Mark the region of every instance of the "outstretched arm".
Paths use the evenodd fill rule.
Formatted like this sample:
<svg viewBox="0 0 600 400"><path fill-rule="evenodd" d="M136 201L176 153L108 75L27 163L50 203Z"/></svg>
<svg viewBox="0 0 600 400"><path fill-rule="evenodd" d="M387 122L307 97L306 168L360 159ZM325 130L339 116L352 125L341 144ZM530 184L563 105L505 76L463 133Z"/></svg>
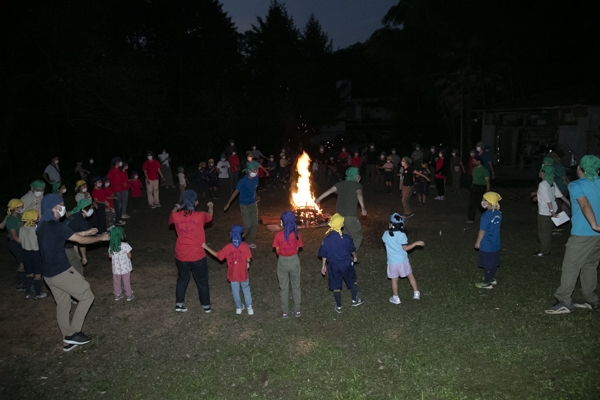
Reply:
<svg viewBox="0 0 600 400"><path fill-rule="evenodd" d="M87 244L91 244L96 243L102 241L110 241L110 237L108 233L105 233L100 236L82 236L76 233L75 233L70 237L68 239L69 241L84 245Z"/></svg>
<svg viewBox="0 0 600 400"><path fill-rule="evenodd" d="M409 251L418 246L423 247L425 246L425 243L422 241L417 241L413 243L405 245L402 246L403 250L408 252Z"/></svg>
<svg viewBox="0 0 600 400"><path fill-rule="evenodd" d="M227 203L224 208L224 211L227 211L231 203L236 197L239 193L239 189L238 191L236 188L230 197L229 201Z"/></svg>
<svg viewBox="0 0 600 400"><path fill-rule="evenodd" d="M337 192L337 188L334 186L332 186L332 187L319 196L315 201L316 204L320 204L320 201L324 198L328 196L333 193L335 193Z"/></svg>

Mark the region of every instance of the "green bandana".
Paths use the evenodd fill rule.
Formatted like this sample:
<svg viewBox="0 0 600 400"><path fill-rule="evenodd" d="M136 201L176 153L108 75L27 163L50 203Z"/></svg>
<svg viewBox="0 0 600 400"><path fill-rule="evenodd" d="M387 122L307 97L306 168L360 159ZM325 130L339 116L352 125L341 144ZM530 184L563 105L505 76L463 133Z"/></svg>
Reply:
<svg viewBox="0 0 600 400"><path fill-rule="evenodd" d="M32 188L37 189L45 189L46 184L45 183L44 181L37 179L38 180L34 180L30 185Z"/></svg>
<svg viewBox="0 0 600 400"><path fill-rule="evenodd" d="M553 157L549 156L545 156L543 159L543 161L542 165L548 165L553 166L555 165L555 161Z"/></svg>
<svg viewBox="0 0 600 400"><path fill-rule="evenodd" d="M76 206L73 210L71 210L70 214L74 214L79 212L86 207L92 204L92 201L86 198L82 198L84 199L79 200Z"/></svg>
<svg viewBox="0 0 600 400"><path fill-rule="evenodd" d="M600 168L600 158L593 155L586 155L580 159L579 167L583 170L586 179L593 181L598 175L598 171Z"/></svg>
<svg viewBox="0 0 600 400"><path fill-rule="evenodd" d="M549 185L553 185L554 181L555 169L553 166L549 165L543 165L542 167L542 171L544 171L544 179Z"/></svg>
<svg viewBox="0 0 600 400"><path fill-rule="evenodd" d="M359 174L359 172L358 168L354 167L351 167L346 170L346 180L350 181L354 181Z"/></svg>
<svg viewBox="0 0 600 400"><path fill-rule="evenodd" d="M59 190L62 185L63 184L59 181L52 184L52 190L54 194L59 194Z"/></svg>

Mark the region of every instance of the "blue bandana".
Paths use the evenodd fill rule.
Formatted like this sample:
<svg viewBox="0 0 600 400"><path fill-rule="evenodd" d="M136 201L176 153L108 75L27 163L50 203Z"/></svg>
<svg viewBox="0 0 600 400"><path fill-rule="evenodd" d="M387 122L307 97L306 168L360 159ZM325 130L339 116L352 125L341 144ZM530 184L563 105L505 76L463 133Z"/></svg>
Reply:
<svg viewBox="0 0 600 400"><path fill-rule="evenodd" d="M60 195L54 194L49 194L44 196L42 200L41 206L42 214L38 226L38 228L43 221L56 221L57 219L54 214L52 210L55 206L65 201Z"/></svg>
<svg viewBox="0 0 600 400"><path fill-rule="evenodd" d="M242 236L244 228L240 225L233 225L231 228L230 238L231 238L232 243L236 249L239 247L242 242Z"/></svg>
<svg viewBox="0 0 600 400"><path fill-rule="evenodd" d="M180 210L181 209L187 210L189 211L193 211L195 207L195 203L197 199L197 195L195 191L193 190L185 190L182 195L182 202Z"/></svg>
<svg viewBox="0 0 600 400"><path fill-rule="evenodd" d="M296 238L298 238L298 228L295 221L295 214L290 211L286 211L281 215L281 219L283 223L285 241L288 242L290 241L288 239L291 232L295 232Z"/></svg>

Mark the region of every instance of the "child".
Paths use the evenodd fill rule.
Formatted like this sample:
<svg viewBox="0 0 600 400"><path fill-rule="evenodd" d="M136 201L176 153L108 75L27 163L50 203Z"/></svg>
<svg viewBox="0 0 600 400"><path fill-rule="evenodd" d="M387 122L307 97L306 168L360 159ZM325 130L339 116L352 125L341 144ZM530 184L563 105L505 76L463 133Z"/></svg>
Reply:
<svg viewBox="0 0 600 400"><path fill-rule="evenodd" d="M394 177L394 165L392 156L388 156L386 161L383 165L382 169L383 167L385 182L386 190L386 194L391 194L392 192L392 184Z"/></svg>
<svg viewBox="0 0 600 400"><path fill-rule="evenodd" d="M11 199L8 204L8 210L5 225L9 242L8 243L8 247L18 264L16 283L16 291L26 291L27 289L25 283L25 274L22 245L19 239L19 235L23 224L20 216L23 212L24 208L24 203L19 199Z"/></svg>
<svg viewBox="0 0 600 400"><path fill-rule="evenodd" d="M94 185L94 189L92 191L92 195L93 199L97 206L96 212L97 216L97 226L98 232L102 233L107 232L106 217L106 209L108 205L102 186L102 182L100 177L96 176L92 178L92 184Z"/></svg>
<svg viewBox="0 0 600 400"><path fill-rule="evenodd" d="M179 200L178 202L181 203L182 197L183 192L184 192L186 187L189 182L186 176L185 175L184 167L180 165L177 169L178 173L177 176L179 184L180 195Z"/></svg>
<svg viewBox="0 0 600 400"><path fill-rule="evenodd" d="M360 169L363 161L359 154L360 154L359 151L355 151L354 154L354 155L350 160L350 166L353 167Z"/></svg>
<svg viewBox="0 0 600 400"><path fill-rule="evenodd" d="M413 173L417 176L416 191L418 197L419 205L425 205L427 196L429 194L430 178L430 171L426 162L422 162L420 170L414 170Z"/></svg>
<svg viewBox="0 0 600 400"><path fill-rule="evenodd" d="M106 226L121 225L120 221L116 221L116 214L114 206L114 200L118 198L115 196L113 191L110 187L111 183L109 178L105 177L102 182L103 182L103 190L105 198L107 203L106 212Z"/></svg>
<svg viewBox="0 0 600 400"><path fill-rule="evenodd" d="M21 220L24 224L19 235L19 239L23 248L23 254L25 277L25 298L28 299L31 297L31 290L33 286L35 291L34 298L36 300L47 297L47 293L42 291L42 262L36 232L37 221L39 220L39 213L35 210L29 210L22 214Z"/></svg>
<svg viewBox="0 0 600 400"><path fill-rule="evenodd" d="M387 275L392 281L392 288L393 296L388 300L394 304L401 304L398 294L398 277L403 278L408 277L410 283L413 290L413 299L420 300L420 293L410 265L407 252L418 246L423 246L426 244L422 241L418 241L409 245L405 230L405 219L399 213L395 213L390 216L389 230L383 234L382 239L386 247L387 259Z"/></svg>
<svg viewBox="0 0 600 400"><path fill-rule="evenodd" d="M300 287L301 267L298 255L299 248L303 247L303 243L298 232L298 228L295 221L295 215L290 211L285 211L281 216L281 223L283 230L276 233L272 246L275 248L278 258L277 265L277 273L280 289L280 298L283 318L288 318L288 313L289 287L291 282L292 292L295 308L295 317L301 317L301 294Z"/></svg>
<svg viewBox="0 0 600 400"><path fill-rule="evenodd" d="M286 189L286 184L290 175L288 171L288 167L291 163L291 159L290 161L286 156L285 152L281 152L280 155L279 166L280 164L280 170L279 174L280 176L283 189Z"/></svg>
<svg viewBox="0 0 600 400"><path fill-rule="evenodd" d="M122 212L121 219L128 219L132 217L127 214L127 209L129 197L129 193L130 185L129 187L128 164L126 161L122 161L122 164L120 168L120 179L122 187L121 188L121 214Z"/></svg>
<svg viewBox="0 0 600 400"><path fill-rule="evenodd" d="M219 172L219 186L221 187L221 191L226 195L227 193L227 189L229 178L229 171L230 165L226 158L225 159L225 154L222 154L220 160L217 164L217 169Z"/></svg>
<svg viewBox="0 0 600 400"><path fill-rule="evenodd" d="M108 253L112 263L113 281L113 286L115 297L115 301L119 301L124 297L122 293L121 282L122 280L125 293L129 302L135 298L130 284L130 274L132 270L131 255L131 246L126 242L123 228L119 227L113 227L110 232L110 241Z"/></svg>
<svg viewBox="0 0 600 400"><path fill-rule="evenodd" d="M217 199L217 195L219 179L218 177L219 171L214 164L214 159L209 159L208 162L208 170L207 170L210 198Z"/></svg>
<svg viewBox="0 0 600 400"><path fill-rule="evenodd" d="M139 180L139 175L137 171L132 171L132 179L129 180L129 184L131 189L131 193L133 206L133 211L138 212L141 208L141 195L142 183L140 179Z"/></svg>
<svg viewBox="0 0 600 400"><path fill-rule="evenodd" d="M277 177L278 176L277 171L277 164L274 159L274 155L270 154L272 155L269 155L269 160L267 163L267 168L266 168L269 174L269 186L275 186Z"/></svg>
<svg viewBox="0 0 600 400"><path fill-rule="evenodd" d="M251 293L249 285L248 269L249 269L252 256L248 243L242 242L243 226L239 225L233 225L230 234L231 242L217 252L213 250L205 243L202 244L203 248L222 262L226 258L228 267L227 278L231 285L232 293L236 308L236 314L240 315L245 308L241 301L240 292L240 285L244 296L248 315L254 315Z"/></svg>
<svg viewBox="0 0 600 400"><path fill-rule="evenodd" d="M329 273L328 277L329 289L333 291L336 304L335 311L341 314L342 310L341 296L342 280L346 282L347 287L351 290L352 306L360 306L364 301L356 295L358 290L354 264L357 260L355 247L352 238L347 234L342 234L342 229L344 225L344 217L337 213L331 217L329 224L330 228L326 233L326 235L319 249L318 254L322 259L322 267L321 272L324 276L327 272L327 265L329 265Z"/></svg>
<svg viewBox="0 0 600 400"><path fill-rule="evenodd" d="M492 289L496 283L495 274L499 266L500 246L500 231L502 220L499 203L501 196L495 192L488 191L482 196L481 205L486 210L482 215L480 221L480 230L475 245L475 249L479 250L479 267L484 269L484 279L482 283L476 283L475 286L482 289Z"/></svg>
<svg viewBox="0 0 600 400"><path fill-rule="evenodd" d="M201 162L199 165L196 176L196 181L198 188L198 196L202 195L202 199L206 197L206 193L208 189L208 183L209 179L208 174L208 170L206 166L206 162Z"/></svg>

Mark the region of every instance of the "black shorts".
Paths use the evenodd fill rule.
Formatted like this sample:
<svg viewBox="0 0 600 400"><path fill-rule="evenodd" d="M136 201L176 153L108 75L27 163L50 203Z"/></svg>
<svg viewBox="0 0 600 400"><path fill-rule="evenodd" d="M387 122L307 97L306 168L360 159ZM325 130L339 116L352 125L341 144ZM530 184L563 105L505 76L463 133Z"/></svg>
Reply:
<svg viewBox="0 0 600 400"><path fill-rule="evenodd" d="M40 251L33 251L23 250L24 254L24 268L26 274L42 274L42 264L41 255Z"/></svg>
<svg viewBox="0 0 600 400"><path fill-rule="evenodd" d="M479 258L478 262L480 267L485 269L499 267L500 263L500 251L493 252L489 252L479 251Z"/></svg>
<svg viewBox="0 0 600 400"><path fill-rule="evenodd" d="M329 264L328 267L328 281L330 290L341 290L343 281L345 281L348 288L355 284L357 280L356 275L355 269L353 264L342 266Z"/></svg>

